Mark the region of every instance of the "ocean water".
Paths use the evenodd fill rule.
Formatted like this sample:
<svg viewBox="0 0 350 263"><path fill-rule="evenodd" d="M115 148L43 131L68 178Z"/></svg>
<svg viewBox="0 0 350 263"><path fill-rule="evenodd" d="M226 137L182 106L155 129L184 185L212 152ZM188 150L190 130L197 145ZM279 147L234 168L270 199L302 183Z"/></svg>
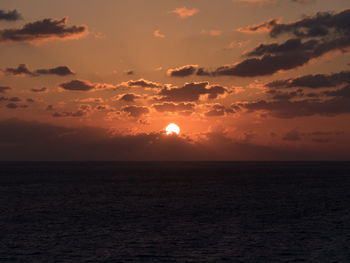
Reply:
<svg viewBox="0 0 350 263"><path fill-rule="evenodd" d="M350 262L350 163L340 162L282 162L184 163L173 162L165 163L115 163L111 162L51 163L15 163L0 163L0 262L186 262Z"/></svg>

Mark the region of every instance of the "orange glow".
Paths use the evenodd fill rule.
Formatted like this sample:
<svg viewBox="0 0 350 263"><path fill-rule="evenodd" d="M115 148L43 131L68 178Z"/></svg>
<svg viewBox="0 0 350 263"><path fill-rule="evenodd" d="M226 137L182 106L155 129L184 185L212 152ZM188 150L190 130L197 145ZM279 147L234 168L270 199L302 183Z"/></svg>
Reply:
<svg viewBox="0 0 350 263"><path fill-rule="evenodd" d="M176 134L178 135L180 133L180 129L179 126L173 123L172 123L168 125L165 130L166 130L166 133L167 135Z"/></svg>

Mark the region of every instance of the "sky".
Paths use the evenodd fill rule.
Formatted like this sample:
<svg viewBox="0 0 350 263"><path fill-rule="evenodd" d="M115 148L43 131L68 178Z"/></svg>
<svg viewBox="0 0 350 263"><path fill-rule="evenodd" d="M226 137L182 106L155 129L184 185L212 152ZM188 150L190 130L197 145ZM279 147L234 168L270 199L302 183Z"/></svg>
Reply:
<svg viewBox="0 0 350 263"><path fill-rule="evenodd" d="M100 0L1 0L0 8L0 160L49 161L104 161L151 161L179 160L183 161L302 160L350 160L350 6L348 0ZM180 128L180 134L166 135L165 126L175 122Z"/></svg>

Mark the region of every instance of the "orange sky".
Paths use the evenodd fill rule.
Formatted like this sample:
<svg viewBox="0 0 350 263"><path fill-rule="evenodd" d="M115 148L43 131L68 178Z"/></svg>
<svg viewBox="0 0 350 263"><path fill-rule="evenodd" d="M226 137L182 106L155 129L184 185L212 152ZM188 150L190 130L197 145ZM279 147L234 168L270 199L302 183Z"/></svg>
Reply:
<svg viewBox="0 0 350 263"><path fill-rule="evenodd" d="M277 0L273 1L225 0L220 1L204 0L183 1L165 0L100 0L53 1L37 0L2 0L0 7L0 160L321 160L348 160L350 156L349 124L350 102L350 29L350 12L348 0ZM181 129L180 136L166 136L163 129L170 123L177 123Z"/></svg>

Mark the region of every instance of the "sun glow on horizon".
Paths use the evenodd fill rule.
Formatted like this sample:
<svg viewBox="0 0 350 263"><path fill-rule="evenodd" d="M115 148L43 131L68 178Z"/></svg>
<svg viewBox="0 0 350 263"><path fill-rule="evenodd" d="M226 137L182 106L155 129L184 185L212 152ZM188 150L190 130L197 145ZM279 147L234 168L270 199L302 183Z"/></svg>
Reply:
<svg viewBox="0 0 350 263"><path fill-rule="evenodd" d="M174 123L172 123L168 125L165 129L167 135L169 135L174 134L179 135L180 131L180 130L179 126Z"/></svg>

